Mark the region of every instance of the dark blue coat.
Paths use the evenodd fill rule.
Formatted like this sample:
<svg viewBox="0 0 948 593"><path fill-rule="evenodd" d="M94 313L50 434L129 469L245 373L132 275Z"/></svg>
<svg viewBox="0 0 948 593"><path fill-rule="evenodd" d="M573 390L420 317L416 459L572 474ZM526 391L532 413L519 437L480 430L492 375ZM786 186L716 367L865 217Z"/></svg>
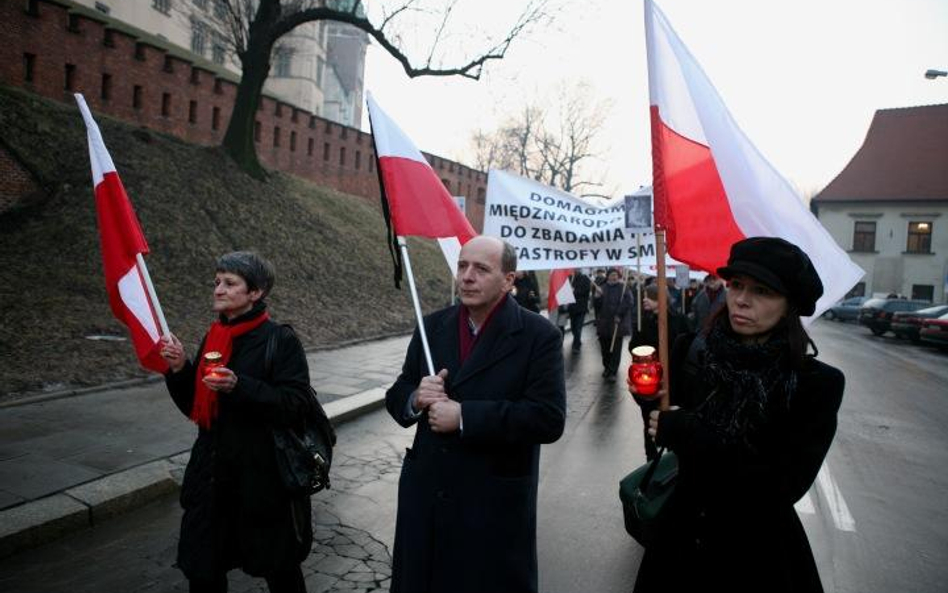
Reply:
<svg viewBox="0 0 948 593"><path fill-rule="evenodd" d="M424 415L418 419L413 447L406 452L400 480L391 590L396 593L536 592L537 586L536 514L540 444L557 441L565 426L565 385L560 332L545 319L520 307L510 296L487 326L464 365L459 363L458 305L436 312L424 320L436 370L448 369L447 394L462 405L463 432L447 435L432 433ZM386 395L387 409L398 423L407 427L416 421L405 415L409 400L423 376L428 374L417 329L408 348L402 373Z"/></svg>

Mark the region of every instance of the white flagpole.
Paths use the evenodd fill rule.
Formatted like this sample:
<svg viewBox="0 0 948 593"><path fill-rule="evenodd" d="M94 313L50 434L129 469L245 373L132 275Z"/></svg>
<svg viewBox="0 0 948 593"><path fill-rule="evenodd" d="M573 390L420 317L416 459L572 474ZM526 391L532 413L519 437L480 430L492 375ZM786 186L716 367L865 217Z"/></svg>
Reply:
<svg viewBox="0 0 948 593"><path fill-rule="evenodd" d="M150 301L154 307L162 332L162 336L169 335L170 331L158 299L146 265L141 253L136 253L136 259L138 268L144 280Z"/></svg>
<svg viewBox="0 0 948 593"><path fill-rule="evenodd" d="M397 240L404 264L417 321L418 327L427 364L430 376L436 374L426 334L421 307L414 280L405 238L398 235Z"/></svg>

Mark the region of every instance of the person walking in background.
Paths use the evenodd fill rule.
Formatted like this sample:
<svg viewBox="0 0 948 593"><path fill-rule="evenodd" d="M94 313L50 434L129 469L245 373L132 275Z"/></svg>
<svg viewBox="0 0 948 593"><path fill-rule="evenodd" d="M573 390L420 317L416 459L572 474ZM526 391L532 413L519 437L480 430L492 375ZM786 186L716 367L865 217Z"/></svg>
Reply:
<svg viewBox="0 0 948 593"><path fill-rule="evenodd" d="M566 409L562 336L546 319L519 306L508 294L513 287L517 257L512 246L494 237L477 236L462 246L456 274L461 304L429 314L424 321L436 374L429 374L418 328L410 341L401 374L386 394L387 411L401 427L416 426L412 447L406 451L399 483L391 584L392 593L535 593L538 589L536 519L540 445L556 441L564 430Z"/></svg>
<svg viewBox="0 0 948 593"><path fill-rule="evenodd" d="M678 456L678 485L663 509L655 541L646 548L634 589L636 593L710 591L791 593L822 591L819 574L805 533L793 505L810 489L833 440L844 389L844 375L837 369L816 360L816 349L801 323L801 316L811 316L823 291L822 283L807 254L783 239L755 237L734 243L726 266L718 269L719 276L727 279L726 302L698 335L679 338L671 355L671 410L650 412L649 432L659 447L667 447Z"/></svg>
<svg viewBox="0 0 948 593"><path fill-rule="evenodd" d="M657 284L652 284L643 289L642 306L642 325L641 330L633 333L628 346L630 354L635 347L646 345L654 347L657 351L659 347L658 306L659 289ZM643 420L643 428L646 458L651 461L657 454L657 448L648 433L648 419L651 412L658 409L659 399L655 397L645 398L634 394L634 399L640 407ZM687 323L685 318L669 306L667 313L667 334L668 344L674 344L679 335L687 333Z"/></svg>
<svg viewBox="0 0 948 593"><path fill-rule="evenodd" d="M516 271L514 282L514 296L518 304L522 307L535 313L539 313L539 304L540 300L538 283L535 274L531 272Z"/></svg>
<svg viewBox="0 0 948 593"><path fill-rule="evenodd" d="M618 269L610 268L607 274L607 281L601 286L595 287L594 306L597 302L599 310L596 322L597 334L600 344L603 366L602 377L614 382L620 361L624 336L631 335L634 304L632 292L625 287Z"/></svg>
<svg viewBox="0 0 948 593"><path fill-rule="evenodd" d="M706 323L719 309L725 305L725 294L723 281L717 276L713 274L708 274L703 280L703 287L696 296L692 307L693 319L692 328L696 331L700 331L704 328Z"/></svg>
<svg viewBox="0 0 948 593"><path fill-rule="evenodd" d="M586 314L589 308L589 301L592 283L590 279L582 270L578 270L570 276L570 281L574 296L575 302L569 305L568 309L572 338L572 351L579 352L582 346L582 332Z"/></svg>
<svg viewBox="0 0 948 593"><path fill-rule="evenodd" d="M274 285L275 275L271 264L253 252L232 252L217 259L213 296L213 311L218 314L193 360L189 360L180 341L172 333L162 338L161 356L169 363L166 385L176 406L199 427L184 477L180 497L183 513L176 565L187 575L191 593L227 592L227 572L236 567L251 575L265 578L271 593L306 593L300 565L312 546L311 509L309 495L290 495L279 478L271 429L275 426L295 426L295 421L303 417L311 403L309 371L304 350L294 332L270 321L265 300ZM264 361L267 342L276 333L276 348L271 363Z"/></svg>
<svg viewBox="0 0 948 593"><path fill-rule="evenodd" d="M606 274L606 270L598 267L592 280L593 290L593 294L599 294L597 288L601 288L606 282L607 279ZM598 319L601 302L593 298L593 308L595 317Z"/></svg>

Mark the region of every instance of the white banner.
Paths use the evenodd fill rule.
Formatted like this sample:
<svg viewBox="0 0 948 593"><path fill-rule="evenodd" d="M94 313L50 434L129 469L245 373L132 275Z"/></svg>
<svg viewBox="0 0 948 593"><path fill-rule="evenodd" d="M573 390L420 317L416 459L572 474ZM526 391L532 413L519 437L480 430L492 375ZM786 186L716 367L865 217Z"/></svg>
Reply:
<svg viewBox="0 0 948 593"><path fill-rule="evenodd" d="M643 271L656 264L654 233L642 233L637 255L635 233L626 229L626 203L622 199L602 207L562 191L510 173L492 169L489 173L484 222L484 234L500 237L512 245L518 254L518 270L536 270L581 267L635 267L639 256ZM672 266L678 263L668 257L667 265Z"/></svg>

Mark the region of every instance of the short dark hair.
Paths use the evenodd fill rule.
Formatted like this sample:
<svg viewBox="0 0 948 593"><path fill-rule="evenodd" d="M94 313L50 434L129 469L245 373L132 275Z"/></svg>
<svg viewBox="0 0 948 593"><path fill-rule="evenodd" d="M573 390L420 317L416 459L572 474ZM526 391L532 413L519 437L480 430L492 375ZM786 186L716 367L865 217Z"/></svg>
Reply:
<svg viewBox="0 0 948 593"><path fill-rule="evenodd" d="M510 243L501 239L503 246L501 257L501 271L505 274L511 272L515 272L517 269L518 258L517 257L516 251Z"/></svg>
<svg viewBox="0 0 948 593"><path fill-rule="evenodd" d="M236 274L245 280L248 286L248 290L262 290L262 299L269 294L273 287L275 280L275 269L269 261L253 251L237 251L221 255L216 262L216 272Z"/></svg>

